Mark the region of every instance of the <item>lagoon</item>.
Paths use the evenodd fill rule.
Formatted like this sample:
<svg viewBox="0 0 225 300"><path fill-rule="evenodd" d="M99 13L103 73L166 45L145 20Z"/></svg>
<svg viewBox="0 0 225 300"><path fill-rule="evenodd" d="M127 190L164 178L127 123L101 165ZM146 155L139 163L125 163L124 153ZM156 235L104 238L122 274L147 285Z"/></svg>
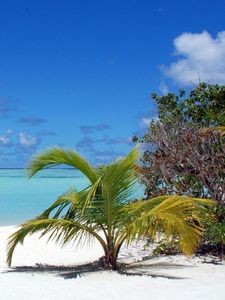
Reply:
<svg viewBox="0 0 225 300"><path fill-rule="evenodd" d="M26 169L0 169L0 225L14 225L35 217L41 213L55 200L66 191L73 188L80 190L88 186L88 181L79 171L71 169L53 169L43 170L30 179L27 178ZM143 196L143 192L139 185L137 188L137 192L135 192L134 197L139 197Z"/></svg>

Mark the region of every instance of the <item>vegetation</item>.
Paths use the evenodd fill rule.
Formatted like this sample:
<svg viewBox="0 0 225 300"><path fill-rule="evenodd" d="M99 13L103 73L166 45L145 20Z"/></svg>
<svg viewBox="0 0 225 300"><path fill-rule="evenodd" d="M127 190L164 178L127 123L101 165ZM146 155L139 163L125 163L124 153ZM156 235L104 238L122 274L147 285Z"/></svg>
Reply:
<svg viewBox="0 0 225 300"><path fill-rule="evenodd" d="M158 96L156 93L152 94L152 98L157 105L159 114L159 120L163 123L174 123L174 121L179 122L183 124L196 124L201 127L225 126L225 86L213 85L202 83L197 86L197 87L190 91L189 95L186 96L185 90L181 89L177 95L173 93L169 93L164 96Z"/></svg>
<svg viewBox="0 0 225 300"><path fill-rule="evenodd" d="M224 137L216 130L201 130L194 124L184 125L177 122L173 124L164 124L159 122L153 125L150 131L145 137L145 147L146 151L143 158L143 167L141 170L141 176L146 185L146 191L147 197L157 196L164 193L175 194L183 194L195 197L212 198L221 204L225 202L225 152ZM158 184L154 184L155 179L159 180Z"/></svg>
<svg viewBox="0 0 225 300"><path fill-rule="evenodd" d="M146 197L156 197L163 194L172 194L185 195L193 197L213 198L224 212L225 200L225 90L225 86L211 85L202 83L187 94L184 90L180 90L178 95L171 93L165 96L159 96L153 93L152 97L158 107L159 116L158 121L153 121L145 135L141 140L144 144L144 153L141 159L143 167L139 169L141 176L141 181L145 184L146 190ZM223 238L225 231L225 225L224 220L217 216L218 221L221 225L208 223L205 239L207 245L214 244L218 241L223 242ZM213 240L213 232L217 234L217 240Z"/></svg>
<svg viewBox="0 0 225 300"><path fill-rule="evenodd" d="M209 220L206 221L206 229L204 233L204 243L202 243L201 248L197 251L204 254L205 253L210 253L214 255L224 257L225 251L225 206L223 205L218 205L211 208L211 214L214 214L216 217L216 222L213 222ZM210 209L209 212L210 214Z"/></svg>
<svg viewBox="0 0 225 300"><path fill-rule="evenodd" d="M144 143L144 147L145 151L141 159L143 167L142 174L142 180L146 187L146 197L156 196L167 193L170 194L178 193L198 197L213 197L208 192L208 188L204 177L203 181L196 177L196 172L193 173L193 169L188 172L188 159L187 154L193 155L197 158L193 151L188 151L198 147L198 153L207 165L207 158L211 151L215 153L218 149L214 150L214 146L212 140L216 138L215 128L221 133L219 156L224 155L225 110L225 86L211 85L202 83L192 90L187 96L185 90L180 90L178 94L170 93L164 96L159 96L156 94L152 94L152 98L155 102L158 108L158 121L153 121L146 133L140 140ZM171 169L171 163L167 165L166 158L169 155L174 157L174 169L177 161L185 160L184 169L186 169L181 176L180 171L176 174ZM214 174L219 164L219 170L223 169L224 161L221 159L214 168ZM202 152L200 148L205 144L209 143L210 139L212 141L207 153L206 149ZM164 167L161 166L162 160L157 159L165 150L164 161ZM217 176L218 181L224 181L224 172ZM167 148L164 139L170 142L171 151ZM208 135L203 134L211 131L212 136ZM165 173L171 174L168 179ZM211 161L211 170L214 164ZM192 128L196 128L192 134ZM175 149L179 146L179 152ZM137 141L137 136L133 139ZM182 135L186 132L185 136ZM204 143L200 141L204 140Z"/></svg>
<svg viewBox="0 0 225 300"><path fill-rule="evenodd" d="M88 179L90 183L88 187L80 191L69 191L60 197L37 218L21 224L19 229L10 236L8 243L7 264L11 265L13 253L18 243L23 243L26 236L40 231L42 237L47 235L49 239L57 242L63 246L71 241L77 241L78 245L84 240L97 239L104 251L104 256L99 260L104 268L116 269L118 254L123 243L129 244L136 239L154 238L162 235L165 241L169 241L173 238L178 240L179 248L186 254L191 254L198 246L202 233L202 215L206 210L205 206L211 201L195 198L191 199L178 196L162 196L144 200L131 200L131 196L136 188L138 178L135 171L135 164L140 154L136 147L124 158L120 158L110 164L94 168L83 158L73 150L64 150L60 148L53 148L34 157L29 166L29 176L31 177L39 171L60 164L65 164L81 171Z"/></svg>

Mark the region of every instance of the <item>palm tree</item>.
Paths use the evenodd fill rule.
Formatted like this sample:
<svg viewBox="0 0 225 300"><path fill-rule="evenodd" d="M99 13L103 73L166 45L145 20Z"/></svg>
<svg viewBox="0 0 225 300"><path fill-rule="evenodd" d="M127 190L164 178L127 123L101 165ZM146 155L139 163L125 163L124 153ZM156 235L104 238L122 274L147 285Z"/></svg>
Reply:
<svg viewBox="0 0 225 300"><path fill-rule="evenodd" d="M213 127L202 128L202 131L205 132L216 132L214 131L220 132L221 136L224 137L225 135L225 126L211 126Z"/></svg>
<svg viewBox="0 0 225 300"><path fill-rule="evenodd" d="M96 238L102 247L105 255L101 258L102 267L116 269L118 254L123 243L129 244L136 239L154 238L162 233L165 240L169 240L173 237L178 238L180 249L186 254L191 254L197 247L202 234L202 220L201 213L206 209L204 205L210 202L206 200L185 198L178 196L162 196L152 199L131 200L132 195L137 186L137 176L135 170L135 164L140 155L136 146L125 158L120 158L107 165L94 168L83 158L73 150L65 150L61 148L52 148L38 155L31 160L28 170L30 178L39 171L60 164L71 166L83 173L89 181L89 186L81 191L69 191L60 197L37 218L21 224L19 229L9 237L8 245L7 262L11 265L13 252L17 244L23 242L26 236L41 231L41 237L48 234L50 240L54 240L63 246L72 240L80 243L85 239Z"/></svg>
<svg viewBox="0 0 225 300"><path fill-rule="evenodd" d="M213 128L215 128L215 130L219 130L223 136L224 134L225 136L225 126L218 126Z"/></svg>

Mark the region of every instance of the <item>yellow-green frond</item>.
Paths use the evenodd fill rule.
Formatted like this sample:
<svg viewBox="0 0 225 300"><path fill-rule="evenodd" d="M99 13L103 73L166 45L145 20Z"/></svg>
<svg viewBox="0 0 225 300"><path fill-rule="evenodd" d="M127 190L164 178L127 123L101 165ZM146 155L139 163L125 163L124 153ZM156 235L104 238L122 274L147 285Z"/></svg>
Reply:
<svg viewBox="0 0 225 300"><path fill-rule="evenodd" d="M216 131L220 132L223 137L225 134L225 126L215 126L213 127L203 128L202 131L205 132Z"/></svg>
<svg viewBox="0 0 225 300"><path fill-rule="evenodd" d="M78 170L82 172L92 183L96 181L98 179L98 175L96 170L81 156L76 152L73 150L65 150L61 148L57 147L55 148L51 148L33 157L30 162L28 168L28 176L31 177L39 171L48 168L62 164L64 164L73 167Z"/></svg>
<svg viewBox="0 0 225 300"><path fill-rule="evenodd" d="M12 261L12 257L15 249L18 243L23 243L26 236L33 234L37 232L41 232L41 237L49 233L48 240L53 240L62 245L62 246L71 241L81 241L80 237L96 238L101 244L104 249L106 247L104 241L97 232L94 224L91 226L86 226L78 221L61 219L42 219L40 220L34 220L28 221L20 225L20 228L10 236L8 240L7 251L7 262L10 267Z"/></svg>
<svg viewBox="0 0 225 300"><path fill-rule="evenodd" d="M127 227L129 233L127 238L128 242L136 238L144 238L149 236L154 239L158 234L163 234L164 239L169 240L174 237L179 239L179 244L182 251L186 254L190 255L195 251L201 238L203 229L202 226L203 221L202 216L202 212L206 209L205 205L210 205L214 202L207 199L191 198L176 196L163 196L152 199L128 204L126 208L127 212L131 217L130 221L131 225Z"/></svg>

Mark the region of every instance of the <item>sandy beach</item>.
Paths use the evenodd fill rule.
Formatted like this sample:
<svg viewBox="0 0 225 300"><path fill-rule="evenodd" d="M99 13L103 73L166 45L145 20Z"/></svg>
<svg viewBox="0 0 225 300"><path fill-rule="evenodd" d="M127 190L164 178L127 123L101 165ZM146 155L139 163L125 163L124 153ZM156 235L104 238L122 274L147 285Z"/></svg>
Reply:
<svg viewBox="0 0 225 300"><path fill-rule="evenodd" d="M225 264L215 260L211 257L185 257L181 255L173 256L165 256L154 258L148 258L150 249L144 249L142 243L135 244L126 249L122 249L119 262L125 264L120 273L98 270L91 263L97 260L102 254L101 248L97 244L89 245L77 249L71 244L63 249L53 243L46 244L46 239L40 239L35 235L27 238L23 246L18 246L14 254L12 267L8 268L6 264L6 239L16 228L12 226L0 227L0 279L1 299L8 300L35 300L40 299L45 300L58 300L65 299L69 300L80 299L88 300L113 299L125 299L129 300L138 299L182 299L186 300L193 299L208 299L223 300L225 292ZM139 276L131 276L138 273Z"/></svg>

